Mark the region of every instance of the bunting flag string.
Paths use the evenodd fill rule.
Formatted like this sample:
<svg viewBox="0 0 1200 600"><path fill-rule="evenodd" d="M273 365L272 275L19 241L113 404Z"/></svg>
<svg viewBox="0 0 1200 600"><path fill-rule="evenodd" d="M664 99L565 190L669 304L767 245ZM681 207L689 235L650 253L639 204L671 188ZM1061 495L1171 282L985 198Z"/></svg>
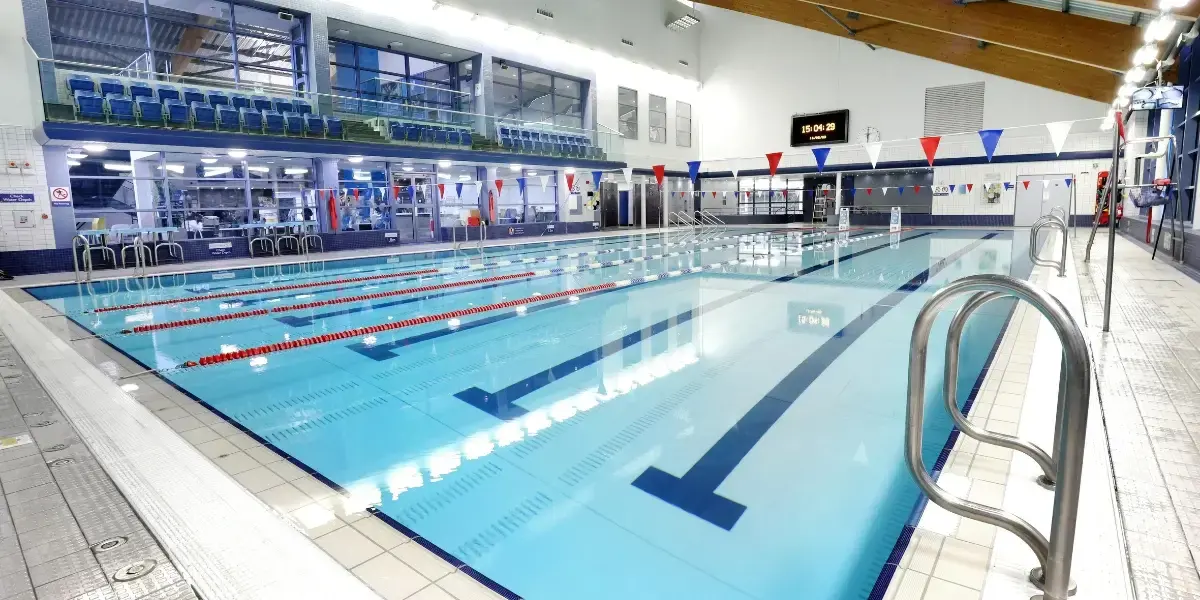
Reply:
<svg viewBox="0 0 1200 600"><path fill-rule="evenodd" d="M896 189L898 190L898 194L902 196L904 194L905 186L900 186Z"/></svg>
<svg viewBox="0 0 1200 600"><path fill-rule="evenodd" d="M464 184L462 183L456 183L455 185L456 197L460 199L462 199L462 192Z"/></svg>
<svg viewBox="0 0 1200 600"><path fill-rule="evenodd" d="M941 136L928 136L920 138L920 143L927 158L928 162L931 167L933 166L937 150L940 143Z"/></svg>
<svg viewBox="0 0 1200 600"><path fill-rule="evenodd" d="M592 172L593 177L593 181L595 190L599 190L601 185L601 181L603 177L603 172L598 170Z"/></svg>
<svg viewBox="0 0 1200 600"><path fill-rule="evenodd" d="M885 187L882 187L882 192L884 196L886 196L888 192L890 189L891 188L887 186L883 186Z"/></svg>
<svg viewBox="0 0 1200 600"><path fill-rule="evenodd" d="M523 177L516 180L519 188L520 193L524 198L525 194L527 180Z"/></svg>
<svg viewBox="0 0 1200 600"><path fill-rule="evenodd" d="M914 190L914 193L920 193L921 187L923 187L919 185L915 185L913 186Z"/></svg>
<svg viewBox="0 0 1200 600"><path fill-rule="evenodd" d="M1073 180L1072 178L1066 178L1065 181L1066 185L1068 188L1071 187Z"/></svg>
<svg viewBox="0 0 1200 600"><path fill-rule="evenodd" d="M1003 182L1004 190L1006 191L1010 190L1013 186L1012 183L1005 181L1007 182Z"/></svg>
<svg viewBox="0 0 1200 600"><path fill-rule="evenodd" d="M1046 126L1049 132L1056 155L1060 155L1074 121L1063 121L1061 122L1047 123Z"/></svg>
<svg viewBox="0 0 1200 600"><path fill-rule="evenodd" d="M550 177L551 176L545 175L539 175L539 179L542 191L545 192L547 189Z"/></svg>
<svg viewBox="0 0 1200 600"><path fill-rule="evenodd" d="M783 155L782 151L781 152L768 153L766 157L768 161L770 177L775 176L781 159Z"/></svg>
<svg viewBox="0 0 1200 600"><path fill-rule="evenodd" d="M950 184L949 187L950 192L953 193L955 192L957 185L955 184Z"/></svg>
<svg viewBox="0 0 1200 600"><path fill-rule="evenodd" d="M872 195L873 189L874 188L867 187L866 190L868 195Z"/></svg>
<svg viewBox="0 0 1200 600"><path fill-rule="evenodd" d="M495 183L497 190L497 195L498 195L502 194L503 184L503 180L501 179L496 179L494 183Z"/></svg>
<svg viewBox="0 0 1200 600"><path fill-rule="evenodd" d="M991 162L1000 138L1003 133L1003 129L991 129L989 130L980 130L978 133L986 153L988 161Z"/></svg>
<svg viewBox="0 0 1200 600"><path fill-rule="evenodd" d="M444 197L445 195L445 184L439 184L437 185L439 192L439 197Z"/></svg>
<svg viewBox="0 0 1200 600"><path fill-rule="evenodd" d="M658 184L662 188L665 176L665 165L654 165L653 170Z"/></svg>
<svg viewBox="0 0 1200 600"><path fill-rule="evenodd" d="M696 185L699 172L701 164L701 161L691 161L687 162L689 174L689 178L694 186Z"/></svg>
<svg viewBox="0 0 1200 600"><path fill-rule="evenodd" d="M871 142L863 144L871 163L873 169L876 167L883 144L883 142Z"/></svg>
<svg viewBox="0 0 1200 600"><path fill-rule="evenodd" d="M813 148L812 151L816 160L818 172L822 172L831 149L829 148Z"/></svg>
<svg viewBox="0 0 1200 600"><path fill-rule="evenodd" d="M630 166L622 169L622 173L624 177L626 185L631 185L632 183L633 170Z"/></svg>
<svg viewBox="0 0 1200 600"><path fill-rule="evenodd" d="M969 192L973 191L973 188L974 184L972 183L967 183L966 186L967 191Z"/></svg>
<svg viewBox="0 0 1200 600"><path fill-rule="evenodd" d="M1030 180L1025 180L1021 182L1027 191L1031 182Z"/></svg>
<svg viewBox="0 0 1200 600"><path fill-rule="evenodd" d="M567 183L568 193L574 193L574 187L575 173L568 173L564 175Z"/></svg>

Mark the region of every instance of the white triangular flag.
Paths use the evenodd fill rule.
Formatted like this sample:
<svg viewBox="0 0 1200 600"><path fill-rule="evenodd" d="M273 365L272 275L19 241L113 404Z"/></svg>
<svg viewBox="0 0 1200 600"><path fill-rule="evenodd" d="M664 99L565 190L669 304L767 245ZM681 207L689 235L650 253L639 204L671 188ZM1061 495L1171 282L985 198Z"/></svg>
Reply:
<svg viewBox="0 0 1200 600"><path fill-rule="evenodd" d="M1044 188L1048 187L1050 182L1049 180L1043 179L1041 182Z"/></svg>
<svg viewBox="0 0 1200 600"><path fill-rule="evenodd" d="M888 192L891 188L886 186L882 188L883 192L883 195L886 196Z"/></svg>
<svg viewBox="0 0 1200 600"><path fill-rule="evenodd" d="M539 178L542 190L544 193L547 189L548 183L550 176L546 175L540 175Z"/></svg>
<svg viewBox="0 0 1200 600"><path fill-rule="evenodd" d="M1074 121L1062 121L1060 122L1047 123L1046 126L1050 134L1055 151L1058 156L1061 152Z"/></svg>
<svg viewBox="0 0 1200 600"><path fill-rule="evenodd" d="M622 172L626 182L626 184L632 184L633 168L626 167L628 168L622 168Z"/></svg>
<svg viewBox="0 0 1200 600"><path fill-rule="evenodd" d="M870 142L864 144L864 148L866 151L870 160L872 167L875 168L877 164L883 143L884 142Z"/></svg>
<svg viewBox="0 0 1200 600"><path fill-rule="evenodd" d="M737 179L739 171L737 168L732 168L734 169L731 169L733 176L734 179Z"/></svg>
<svg viewBox="0 0 1200 600"><path fill-rule="evenodd" d="M722 194L722 198L727 198L728 194L728 191L723 191Z"/></svg>
<svg viewBox="0 0 1200 600"><path fill-rule="evenodd" d="M474 186L474 198L477 203L481 197L484 184L477 182Z"/></svg>

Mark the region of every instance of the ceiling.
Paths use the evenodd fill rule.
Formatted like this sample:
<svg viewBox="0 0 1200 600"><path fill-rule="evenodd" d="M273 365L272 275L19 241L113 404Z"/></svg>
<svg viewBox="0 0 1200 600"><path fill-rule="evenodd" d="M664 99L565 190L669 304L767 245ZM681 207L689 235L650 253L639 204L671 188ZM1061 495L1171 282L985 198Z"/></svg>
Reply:
<svg viewBox="0 0 1200 600"><path fill-rule="evenodd" d="M328 30L331 38L355 42L381 48L391 48L398 52L443 62L453 63L469 59L477 55L476 52L450 46L335 19L329 19Z"/></svg>
<svg viewBox="0 0 1200 600"><path fill-rule="evenodd" d="M1142 26L1158 16L1157 0L701 0L695 3L741 12L859 41L874 48L883 47L984 72L1106 103L1112 100L1135 50L1142 45ZM1176 12L1181 20L1175 31L1182 31L1200 13L1200 1Z"/></svg>

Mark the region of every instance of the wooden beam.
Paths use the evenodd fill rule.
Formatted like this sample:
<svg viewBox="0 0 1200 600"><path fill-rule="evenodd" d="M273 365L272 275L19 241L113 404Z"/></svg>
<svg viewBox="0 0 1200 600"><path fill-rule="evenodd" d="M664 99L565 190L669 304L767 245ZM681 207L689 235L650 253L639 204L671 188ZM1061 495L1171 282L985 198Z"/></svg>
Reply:
<svg viewBox="0 0 1200 600"><path fill-rule="evenodd" d="M857 13L911 26L967 38L973 41L982 40L994 46L1004 46L1113 72L1122 72L1128 69L1133 52L1141 45L1140 29L1127 25L1008 2L976 2L957 4L951 0L793 0L783 3L767 0L699 0L703 3L726 7L731 4L750 10L759 10L768 5L782 13L797 10L802 6L819 4L831 9Z"/></svg>
<svg viewBox="0 0 1200 600"><path fill-rule="evenodd" d="M987 44L980 49L977 40L869 16L863 14L856 20L845 22L855 29L851 35L821 13L817 6L795 0L698 0L705 4L781 22L849 39L952 64L1106 103L1111 102L1121 79L1115 74L1099 69L1081 67L1073 63L1004 46ZM1057 13L1040 9L1051 16ZM844 18L845 12L834 11Z"/></svg>

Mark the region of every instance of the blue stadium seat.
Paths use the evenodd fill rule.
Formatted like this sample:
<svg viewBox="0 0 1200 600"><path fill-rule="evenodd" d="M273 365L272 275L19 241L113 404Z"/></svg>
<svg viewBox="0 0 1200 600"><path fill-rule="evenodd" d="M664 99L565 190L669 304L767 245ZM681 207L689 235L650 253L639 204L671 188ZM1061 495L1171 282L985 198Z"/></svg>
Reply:
<svg viewBox="0 0 1200 600"><path fill-rule="evenodd" d="M460 129L460 143L464 146L470 148L473 144L473 138L472 134L470 130L464 129Z"/></svg>
<svg viewBox="0 0 1200 600"><path fill-rule="evenodd" d="M106 97L110 94L115 94L121 96L125 95L126 90L123 82L114 78L100 78L100 93Z"/></svg>
<svg viewBox="0 0 1200 600"><path fill-rule="evenodd" d="M423 136L423 127L413 124L409 124L406 128L406 141L413 142L420 142Z"/></svg>
<svg viewBox="0 0 1200 600"><path fill-rule="evenodd" d="M178 99L168 99L164 101L164 105L166 112L166 122L170 124L181 125L186 125L190 124L190 113L186 104Z"/></svg>
<svg viewBox="0 0 1200 600"><path fill-rule="evenodd" d="M76 91L82 91L95 92L95 84L91 78L83 75L74 74L70 76L67 82L68 88L71 92L73 96Z"/></svg>
<svg viewBox="0 0 1200 600"><path fill-rule="evenodd" d="M251 108L243 107L238 109L240 114L244 129L248 132L262 133L263 129L263 115Z"/></svg>
<svg viewBox="0 0 1200 600"><path fill-rule="evenodd" d="M230 98L228 94L220 91L209 91L207 95L208 102L215 107L223 105L230 105Z"/></svg>
<svg viewBox="0 0 1200 600"><path fill-rule="evenodd" d="M448 130L446 133L447 143L451 145L460 145L461 143L460 132L456 130Z"/></svg>
<svg viewBox="0 0 1200 600"><path fill-rule="evenodd" d="M182 98L184 102L190 106L194 103L207 104L207 100L203 92L196 88L192 87L185 87L183 90Z"/></svg>
<svg viewBox="0 0 1200 600"><path fill-rule="evenodd" d="M199 127L214 129L216 128L216 112L214 108L200 101L193 101L190 105L194 126Z"/></svg>
<svg viewBox="0 0 1200 600"><path fill-rule="evenodd" d="M289 111L283 113L283 116L287 133L294 135L303 135L304 131L304 124L303 117L297 113Z"/></svg>
<svg viewBox="0 0 1200 600"><path fill-rule="evenodd" d="M154 98L155 96L153 90L149 84L142 82L136 82L129 85L129 95L134 98L145 97Z"/></svg>
<svg viewBox="0 0 1200 600"><path fill-rule="evenodd" d="M129 97L122 94L113 93L109 93L106 97L110 116L116 121L133 123L136 119L133 100Z"/></svg>
<svg viewBox="0 0 1200 600"><path fill-rule="evenodd" d="M159 100L165 103L169 100L181 100L182 97L176 87L167 85L159 85L157 88Z"/></svg>
<svg viewBox="0 0 1200 600"><path fill-rule="evenodd" d="M222 104L216 106L215 110L218 118L218 128L227 131L238 131L241 127L241 123L240 114L238 110L229 105Z"/></svg>
<svg viewBox="0 0 1200 600"><path fill-rule="evenodd" d="M164 119L163 106L152 97L146 96L136 96L134 101L140 120L144 124L148 124L162 126Z"/></svg>
<svg viewBox="0 0 1200 600"><path fill-rule="evenodd" d="M281 98L272 98L273 107L277 111L283 113L294 112L294 105L290 100Z"/></svg>
<svg viewBox="0 0 1200 600"><path fill-rule="evenodd" d="M304 115L312 114L313 112L312 106L308 102L301 100L295 100L294 102L295 112Z"/></svg>
<svg viewBox="0 0 1200 600"><path fill-rule="evenodd" d="M302 114L305 124L306 131L310 134L319 134L323 135L326 133L325 128L325 123L320 115L308 114Z"/></svg>
<svg viewBox="0 0 1200 600"><path fill-rule="evenodd" d="M523 141L532 139L531 132L523 130L520 132L520 136Z"/></svg>
<svg viewBox="0 0 1200 600"><path fill-rule="evenodd" d="M511 132L509 128L505 127L501 127L500 130L500 136L503 138L507 138L511 137Z"/></svg>
<svg viewBox="0 0 1200 600"><path fill-rule="evenodd" d="M77 115L90 118L106 118L105 105L103 97L93 91L85 90L76 90L74 94Z"/></svg>
<svg viewBox="0 0 1200 600"><path fill-rule="evenodd" d="M285 134L286 130L285 121L283 115L276 111L272 110L263 110L262 114L264 121L264 128L267 133L280 135Z"/></svg>
<svg viewBox="0 0 1200 600"><path fill-rule="evenodd" d="M251 108L252 104L250 98L242 95L231 95L231 105L238 109L247 108Z"/></svg>
<svg viewBox="0 0 1200 600"><path fill-rule="evenodd" d="M275 111L274 107L270 100L267 97L259 95L252 96L252 106L255 110L262 111Z"/></svg>
<svg viewBox="0 0 1200 600"><path fill-rule="evenodd" d="M434 143L436 134L434 129L427 125L421 125L421 142L426 143Z"/></svg>
<svg viewBox="0 0 1200 600"><path fill-rule="evenodd" d="M533 143L531 139L521 139L521 148L523 152L528 152L532 153L534 150Z"/></svg>
<svg viewBox="0 0 1200 600"><path fill-rule="evenodd" d="M511 137L505 136L500 138L501 147L508 150L514 150L514 143Z"/></svg>
<svg viewBox="0 0 1200 600"><path fill-rule="evenodd" d="M397 121L390 121L388 128L389 133L392 140L401 141L406 140L406 129L404 125Z"/></svg>
<svg viewBox="0 0 1200 600"><path fill-rule="evenodd" d="M338 118L330 116L324 117L326 125L326 136L340 139L343 137L343 129L341 120Z"/></svg>
<svg viewBox="0 0 1200 600"><path fill-rule="evenodd" d="M448 137L447 132L439 127L438 127L433 130L434 137L433 142L437 144L445 145L448 144Z"/></svg>

